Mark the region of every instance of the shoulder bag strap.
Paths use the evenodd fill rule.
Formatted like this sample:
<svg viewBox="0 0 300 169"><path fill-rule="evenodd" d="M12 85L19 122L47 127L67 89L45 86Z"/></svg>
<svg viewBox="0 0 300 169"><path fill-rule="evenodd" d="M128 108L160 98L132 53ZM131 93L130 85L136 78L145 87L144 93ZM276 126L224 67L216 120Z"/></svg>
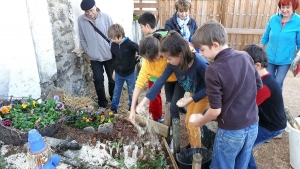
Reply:
<svg viewBox="0 0 300 169"><path fill-rule="evenodd" d="M99 29L95 26L94 25L91 21L88 22L94 27L95 31L99 33L107 42L108 43L110 44L111 43L110 39L105 36Z"/></svg>

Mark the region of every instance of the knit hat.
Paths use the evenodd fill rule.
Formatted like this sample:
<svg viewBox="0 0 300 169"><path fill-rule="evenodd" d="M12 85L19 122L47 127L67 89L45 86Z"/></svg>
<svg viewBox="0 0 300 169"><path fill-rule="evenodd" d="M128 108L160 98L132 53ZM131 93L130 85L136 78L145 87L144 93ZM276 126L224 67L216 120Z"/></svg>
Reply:
<svg viewBox="0 0 300 169"><path fill-rule="evenodd" d="M93 0L82 0L81 5L81 9L84 10L89 10L95 5L95 1Z"/></svg>

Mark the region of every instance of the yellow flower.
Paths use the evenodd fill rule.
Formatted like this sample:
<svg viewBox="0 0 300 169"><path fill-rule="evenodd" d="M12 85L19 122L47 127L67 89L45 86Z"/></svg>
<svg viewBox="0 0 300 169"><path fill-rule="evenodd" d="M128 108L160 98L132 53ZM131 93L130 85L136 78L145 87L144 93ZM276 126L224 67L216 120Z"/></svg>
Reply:
<svg viewBox="0 0 300 169"><path fill-rule="evenodd" d="M114 114L111 110L109 113L110 117L111 116Z"/></svg>
<svg viewBox="0 0 300 169"><path fill-rule="evenodd" d="M42 118L40 116L39 119L35 122L40 122Z"/></svg>
<svg viewBox="0 0 300 169"><path fill-rule="evenodd" d="M27 105L23 103L22 106L23 109L26 109Z"/></svg>
<svg viewBox="0 0 300 169"><path fill-rule="evenodd" d="M12 109L12 106L10 105L6 107L10 110Z"/></svg>
<svg viewBox="0 0 300 169"><path fill-rule="evenodd" d="M103 115L99 116L102 118L100 119L105 119L105 116Z"/></svg>
<svg viewBox="0 0 300 169"><path fill-rule="evenodd" d="M37 104L37 103L38 102L34 101L32 103L35 108Z"/></svg>
<svg viewBox="0 0 300 169"><path fill-rule="evenodd" d="M111 123L111 120L109 118L108 123Z"/></svg>
<svg viewBox="0 0 300 169"><path fill-rule="evenodd" d="M89 119L86 119L86 122L89 122Z"/></svg>
<svg viewBox="0 0 300 169"><path fill-rule="evenodd" d="M86 120L86 116L85 118L83 115L82 120Z"/></svg>
<svg viewBox="0 0 300 169"><path fill-rule="evenodd" d="M9 113L9 110L7 106L2 106L0 109L2 113L2 114L6 114Z"/></svg>

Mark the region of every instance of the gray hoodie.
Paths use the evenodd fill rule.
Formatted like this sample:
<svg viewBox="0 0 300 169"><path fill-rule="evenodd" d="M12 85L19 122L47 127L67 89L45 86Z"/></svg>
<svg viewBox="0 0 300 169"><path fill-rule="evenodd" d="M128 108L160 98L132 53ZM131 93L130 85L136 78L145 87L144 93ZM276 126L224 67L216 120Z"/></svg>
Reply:
<svg viewBox="0 0 300 169"><path fill-rule="evenodd" d="M82 46L86 54L89 56L90 60L95 61L101 61L99 62L106 61L112 59L112 56L109 45L100 34L95 31L93 26L89 23L90 19L84 14L80 16L79 15L78 20L79 34L81 46ZM106 36L108 36L107 31L108 33L108 28L113 24L112 19L106 14L102 12L98 12L98 16L96 19L96 27Z"/></svg>

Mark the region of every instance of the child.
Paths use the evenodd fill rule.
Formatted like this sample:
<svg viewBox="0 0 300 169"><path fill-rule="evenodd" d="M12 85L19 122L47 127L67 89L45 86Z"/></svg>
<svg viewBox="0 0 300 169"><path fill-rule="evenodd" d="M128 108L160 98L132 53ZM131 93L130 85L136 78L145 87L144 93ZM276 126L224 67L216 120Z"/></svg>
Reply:
<svg viewBox="0 0 300 169"><path fill-rule="evenodd" d="M252 44L245 47L244 50L251 56L254 61L255 67L262 80L263 84L263 88L257 92L256 101L259 111L259 119L258 134L255 142L253 148L275 137L276 136L281 134L284 130L286 126L287 121L286 116L284 110L284 106L281 89L274 78L267 70L268 62L268 56L266 52L262 48L254 44ZM248 167L248 169L257 168L254 158L253 153L252 153Z"/></svg>
<svg viewBox="0 0 300 169"><path fill-rule="evenodd" d="M172 15L174 16L170 18L166 21L165 28L165 29L169 31L174 30L178 32L189 42L190 42L192 37L194 33L198 28L198 27L195 20L189 16L191 7L191 1L189 0L177 0L175 4L175 6L176 12Z"/></svg>
<svg viewBox="0 0 300 169"><path fill-rule="evenodd" d="M141 90L147 81L152 77L157 78L161 76L163 72L167 65L167 60L159 54L160 43L159 39L163 37L159 34L154 32L153 36L146 37L141 41L140 46L140 54L144 59L142 62L142 66L139 74L133 94L133 103L131 107L131 110L129 118L133 124L135 121L136 106L135 104L137 100ZM178 107L176 103L184 94L184 90L178 83L176 78L173 73L166 81L165 86L165 92L167 101L171 103L170 108L171 119L174 118L179 118L179 112ZM150 109L154 121L158 121L160 116L156 114ZM159 107L152 107L157 110ZM162 108L160 106L160 112Z"/></svg>
<svg viewBox="0 0 300 169"><path fill-rule="evenodd" d="M161 52L167 60L168 64L162 75L158 79L151 89L147 92L146 96L140 103L137 108L138 113L144 105L150 100L154 99L166 81L172 73L175 73L177 79L179 84L184 88L186 92L191 92L190 97L180 99L180 107L188 106L187 110L186 119L186 125L188 130L189 138L190 143L192 148L197 148L201 147L201 135L200 128L190 124L187 118L192 114L201 113L208 108L208 99L205 92L206 88L204 80L205 76L205 71L208 64L206 60L202 57L195 53L191 51L188 43L178 32L174 31L170 31L166 37L162 40L161 45Z"/></svg>
<svg viewBox="0 0 300 169"><path fill-rule="evenodd" d="M233 168L243 169L247 168L251 154L253 145L257 136L258 128L258 111L256 103L256 97L257 89L262 89L262 83L258 74L254 67L252 58L246 52L236 51L228 47L227 42L228 42L226 30L220 23L212 20L200 27L195 33L192 39L192 44L200 49L201 54L210 61L214 61L206 68L205 81L207 88L206 93L209 99L210 107L203 116L194 113L189 120L193 125L202 126L213 119L217 119L218 125L218 129L215 137L212 162L210 167L214 169L235 169Z"/></svg>
<svg viewBox="0 0 300 169"><path fill-rule="evenodd" d="M115 81L115 85L113 97L112 101L111 110L115 113L117 113L117 110L119 103L123 86L125 81L126 81L128 89L129 102L128 105L130 109L130 107L132 103L132 92L134 88L135 80L135 74L134 72L136 63L140 61L136 61L136 52L138 52L138 45L127 37L125 35L124 30L122 26L118 24L115 24L111 25L108 31L108 36L113 42L111 45L111 50L113 62L113 66L112 66L114 69L112 77Z"/></svg>
<svg viewBox="0 0 300 169"><path fill-rule="evenodd" d="M169 32L163 29L156 30L156 20L154 15L150 12L145 12L139 17L138 22L144 35L150 36L154 34L155 33L161 34L163 37ZM160 92L157 97L152 101L150 103L149 108L149 112L151 112L153 117L153 120L160 122L164 121L164 119L162 115L162 102ZM148 78L148 88L150 89L157 79L158 76L150 76L150 78ZM177 111L179 116L179 113L178 106L172 104L171 106L173 105L173 110L171 110L175 115ZM172 102L172 95L167 95L167 92L166 95L166 101L168 102ZM175 85L171 85L173 86L169 86L171 92L175 89ZM162 71L158 70L161 73L155 72L159 75L161 75ZM135 109L135 103L133 107L134 108L132 111L136 110ZM165 67L161 67L162 70ZM138 97L139 94L135 95ZM167 89L167 87L164 88Z"/></svg>

